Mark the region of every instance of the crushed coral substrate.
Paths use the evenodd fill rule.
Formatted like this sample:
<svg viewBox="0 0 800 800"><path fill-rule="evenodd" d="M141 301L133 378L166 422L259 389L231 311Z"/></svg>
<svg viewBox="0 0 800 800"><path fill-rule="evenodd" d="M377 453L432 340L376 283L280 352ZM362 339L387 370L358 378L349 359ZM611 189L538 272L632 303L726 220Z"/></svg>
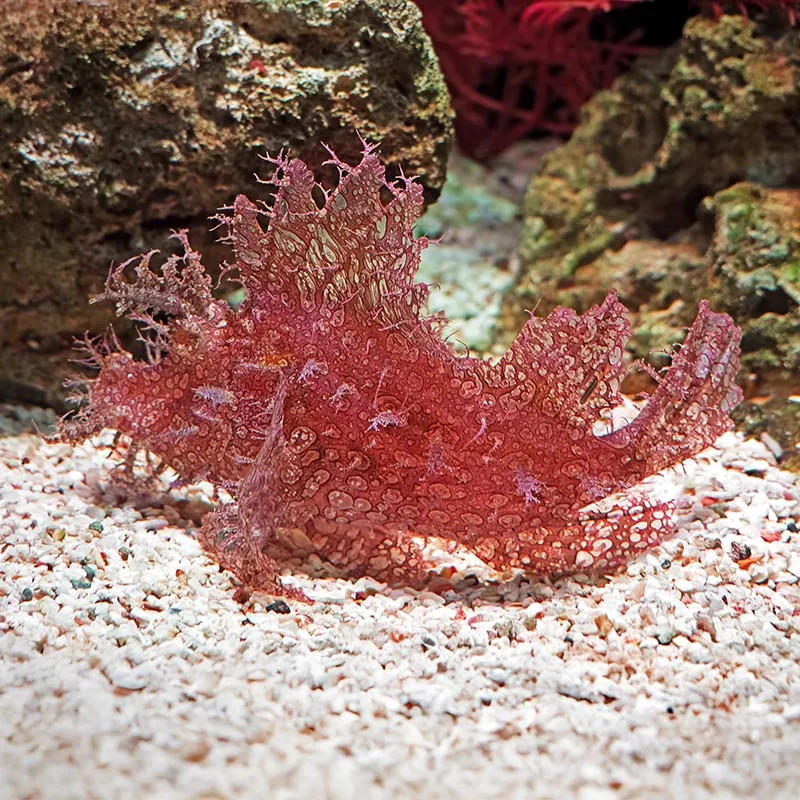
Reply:
<svg viewBox="0 0 800 800"><path fill-rule="evenodd" d="M663 491L678 495L679 535L610 576L546 581L491 572L476 561L440 554L456 570L442 595L294 573L289 578L314 600L312 606L255 595L244 606L233 600L234 579L204 554L193 535L208 500L200 487L185 488L140 507L120 501L108 487L108 433L77 447L46 444L38 435L15 431L16 410L6 409L0 441L0 796L6 800L65 798L379 798L692 798L792 798L800 779L800 476L778 469L768 446L731 432L682 468L657 477Z"/></svg>

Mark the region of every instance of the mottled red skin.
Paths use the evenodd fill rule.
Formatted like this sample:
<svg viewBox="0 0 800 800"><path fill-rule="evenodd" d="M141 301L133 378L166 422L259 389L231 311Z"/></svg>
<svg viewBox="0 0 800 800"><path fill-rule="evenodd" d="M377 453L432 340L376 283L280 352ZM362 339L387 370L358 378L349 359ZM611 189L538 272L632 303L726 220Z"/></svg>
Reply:
<svg viewBox="0 0 800 800"><path fill-rule="evenodd" d="M497 363L456 355L439 335L439 321L420 315L428 287L412 282L426 239L413 239L412 226L422 209L422 191L415 183L386 184L382 165L368 147L361 163L352 169L338 162L343 178L320 209L311 194L320 192L308 167L298 160L279 161L278 189L266 232L255 205L240 195L228 221L236 268L249 296L238 312L211 297L209 280L184 238L185 256L168 260L159 276L149 270L149 255L138 262L135 282L124 282L121 267L111 273L105 295L150 324L155 336L150 362L135 361L126 351L94 351L101 371L89 388L89 406L64 429L70 439L82 438L107 426L116 429L175 468L185 482L204 478L229 489L238 501L205 521L203 544L248 585L282 593L276 560L287 553L274 534L281 529L302 530L302 547L319 554L350 576L367 574L394 584L422 585L428 569L411 535L439 537L464 545L496 568L519 567L540 574L609 569L662 539L672 530L665 507L647 504L627 490L645 477L695 454L729 427L728 411L741 399L735 383L740 332L725 314L714 314L704 303L684 345L638 418L608 435L594 435L593 425L620 400L624 345L630 333L626 311L613 294L582 316L560 307L545 319L530 318L505 356ZM622 491L605 513L587 506ZM171 317L167 325L151 318L157 310ZM385 206L380 193L393 195Z"/></svg>

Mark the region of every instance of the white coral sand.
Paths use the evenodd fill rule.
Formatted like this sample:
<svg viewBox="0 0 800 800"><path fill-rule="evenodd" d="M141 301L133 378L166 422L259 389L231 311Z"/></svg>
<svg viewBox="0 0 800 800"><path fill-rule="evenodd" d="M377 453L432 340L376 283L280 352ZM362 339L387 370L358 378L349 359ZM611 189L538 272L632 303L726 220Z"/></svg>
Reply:
<svg viewBox="0 0 800 800"><path fill-rule="evenodd" d="M375 583L292 576L316 602L287 609L257 596L244 608L233 600L231 577L202 553L191 533L201 499L197 489L184 490L182 499L139 509L96 495L111 467L100 439L79 447L46 444L27 432L0 439L0 796L5 800L123 798L319 798L579 798L795 798L800 773L800 476L778 469L767 446L730 433L682 469L658 478L680 495L680 534L611 577L537 582L520 575L499 578L472 561L457 563L456 588L443 595L388 589Z"/></svg>

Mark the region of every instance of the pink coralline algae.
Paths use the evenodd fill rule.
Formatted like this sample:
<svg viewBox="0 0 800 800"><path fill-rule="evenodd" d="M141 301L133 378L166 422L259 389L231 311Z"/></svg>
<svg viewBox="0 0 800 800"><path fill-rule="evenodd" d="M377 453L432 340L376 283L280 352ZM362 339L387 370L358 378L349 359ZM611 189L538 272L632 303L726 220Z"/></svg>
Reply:
<svg viewBox="0 0 800 800"><path fill-rule="evenodd" d="M204 547L247 586L281 594L292 593L277 577L280 564L296 551L316 553L347 576L369 575L395 585L423 586L429 573L419 539L431 537L468 548L491 566L548 574L611 569L665 538L673 529L668 508L631 489L648 476L697 453L730 427L728 413L742 398L736 385L740 332L729 317L701 305L697 319L638 417L610 432L603 422L622 399L618 389L626 371L623 354L630 330L626 311L613 293L582 316L560 307L545 318L531 317L505 355L496 362L456 354L440 336L442 320L422 313L428 287L413 280L426 239L413 237L412 226L422 210L422 189L410 179L387 183L380 159L367 146L360 164L351 167L331 157L340 174L338 187L326 194L302 160L276 158L275 199L269 212L240 195L224 218L235 256L233 265L248 297L237 311L212 296L212 282L183 234L177 234L184 251L154 271L149 254L111 271L104 296L144 326L148 359L137 360L112 340L87 346L99 374L87 384L88 404L63 426L65 438L76 441L109 427L130 438L132 452L145 449L176 470L184 483L205 478L235 498L207 517L199 535Z"/></svg>

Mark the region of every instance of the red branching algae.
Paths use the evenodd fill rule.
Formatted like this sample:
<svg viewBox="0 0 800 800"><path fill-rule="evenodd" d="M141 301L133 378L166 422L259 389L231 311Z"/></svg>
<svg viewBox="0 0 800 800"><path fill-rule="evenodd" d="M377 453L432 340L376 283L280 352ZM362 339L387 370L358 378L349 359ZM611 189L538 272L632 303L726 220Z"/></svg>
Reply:
<svg viewBox="0 0 800 800"><path fill-rule="evenodd" d="M433 536L469 548L490 565L547 574L614 568L672 532L668 509L630 489L646 477L697 453L730 426L728 412L742 397L736 385L740 332L728 316L711 312L705 302L679 351L638 417L612 432L599 433L598 424L620 400L624 347L630 332L626 311L613 293L582 316L564 307L527 322L506 354L496 363L454 353L440 335L441 320L422 314L428 287L413 280L426 239L415 239L411 229L422 208L422 188L408 179L387 183L381 162L367 145L361 163L351 167L331 156L340 173L339 186L325 195L302 160L277 158L274 205L268 212L240 195L224 219L247 298L238 311L213 298L211 281L183 233L178 235L184 253L169 258L158 273L150 268L152 253L111 270L104 296L145 326L148 358L140 362L114 342L87 345L100 374L87 384L89 404L64 425L64 436L76 441L110 426L174 468L184 482L206 479L228 490L236 501L207 516L200 534L203 545L247 585L286 594L277 577L280 560L292 546L315 552L351 577L367 574L393 584L422 585L429 570L415 537Z"/></svg>

